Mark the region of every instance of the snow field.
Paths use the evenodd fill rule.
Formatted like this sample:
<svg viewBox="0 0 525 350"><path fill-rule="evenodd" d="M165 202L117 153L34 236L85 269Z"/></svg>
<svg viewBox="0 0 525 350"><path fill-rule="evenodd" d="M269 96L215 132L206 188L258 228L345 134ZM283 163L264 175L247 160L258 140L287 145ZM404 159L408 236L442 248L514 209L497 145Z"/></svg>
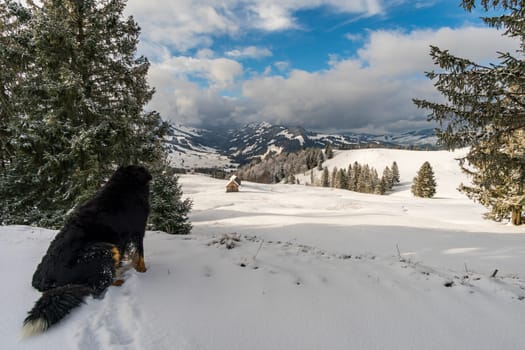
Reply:
<svg viewBox="0 0 525 350"><path fill-rule="evenodd" d="M18 226L0 227L0 252L5 262L0 268L5 281L0 291L3 310L0 319L0 349L262 349L524 349L523 326L525 322L525 228L485 221L481 217L484 209L455 191L458 171L454 166L453 154L397 151L393 159L383 150L339 151L331 162L343 164L358 158L379 170L397 160L403 182L409 182L424 160L430 161L438 179L438 193L435 199L413 198L407 189L400 186L388 197L300 185L266 185L243 182L239 193L225 193L226 182L199 175L183 175L180 179L185 195L195 200L191 218L194 228L190 236L172 236L159 232L147 232L145 241L146 274L128 270L123 287L111 287L102 300L87 299L87 303L43 335L20 342L18 336L24 316L40 295L30 284L32 274L53 236L54 231ZM226 243L235 245L227 250Z"/></svg>

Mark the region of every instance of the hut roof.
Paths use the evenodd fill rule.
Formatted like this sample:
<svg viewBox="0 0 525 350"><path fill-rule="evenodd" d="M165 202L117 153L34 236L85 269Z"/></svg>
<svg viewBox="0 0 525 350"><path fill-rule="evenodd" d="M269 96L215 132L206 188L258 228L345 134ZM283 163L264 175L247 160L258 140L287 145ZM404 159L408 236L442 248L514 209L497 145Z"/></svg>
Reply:
<svg viewBox="0 0 525 350"><path fill-rule="evenodd" d="M232 175L229 180L228 184L232 183L233 182L239 186L240 186L241 182L241 181L236 175Z"/></svg>

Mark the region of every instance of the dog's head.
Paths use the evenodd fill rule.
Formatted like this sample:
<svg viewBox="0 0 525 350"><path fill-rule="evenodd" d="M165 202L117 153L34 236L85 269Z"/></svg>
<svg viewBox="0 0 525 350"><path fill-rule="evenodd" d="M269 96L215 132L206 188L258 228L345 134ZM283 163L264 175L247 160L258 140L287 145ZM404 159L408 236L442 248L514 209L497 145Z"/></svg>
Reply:
<svg viewBox="0 0 525 350"><path fill-rule="evenodd" d="M130 165L128 166L123 166L119 167L115 173L113 174L112 178L120 183L125 183L139 185L146 185L153 178L149 172L145 167L136 165Z"/></svg>

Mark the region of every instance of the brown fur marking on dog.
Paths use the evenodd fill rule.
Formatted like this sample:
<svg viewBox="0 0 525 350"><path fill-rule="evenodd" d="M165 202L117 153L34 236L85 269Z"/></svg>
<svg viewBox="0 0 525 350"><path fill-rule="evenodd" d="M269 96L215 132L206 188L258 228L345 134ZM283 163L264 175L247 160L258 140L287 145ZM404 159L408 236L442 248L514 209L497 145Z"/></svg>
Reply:
<svg viewBox="0 0 525 350"><path fill-rule="evenodd" d="M111 250L112 252L112 256L115 263L115 268L117 269L120 265L121 260L120 262L121 257L120 252L116 246L113 246Z"/></svg>
<svg viewBox="0 0 525 350"><path fill-rule="evenodd" d="M112 284L114 286L115 286L119 287L123 285L125 281L122 279L116 279L118 280L114 280Z"/></svg>
<svg viewBox="0 0 525 350"><path fill-rule="evenodd" d="M143 256L137 255L133 260L133 266L137 272L142 272L142 273L147 271L147 269L145 265L144 258Z"/></svg>

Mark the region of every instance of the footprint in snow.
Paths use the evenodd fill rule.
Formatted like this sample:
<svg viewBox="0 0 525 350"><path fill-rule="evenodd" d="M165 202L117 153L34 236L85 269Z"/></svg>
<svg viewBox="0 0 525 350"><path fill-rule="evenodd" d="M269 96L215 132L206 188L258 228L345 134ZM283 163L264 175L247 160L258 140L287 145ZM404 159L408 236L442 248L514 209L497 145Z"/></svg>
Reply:
<svg viewBox="0 0 525 350"><path fill-rule="evenodd" d="M139 343L133 334L137 334L141 326L137 323L139 312L138 303L133 296L134 283L132 275L123 286L110 288L106 293L103 299L99 300L95 299L90 302L93 312L90 316L86 326L79 335L79 343L81 348L89 348L108 349L117 346L124 346L128 349L140 349Z"/></svg>
<svg viewBox="0 0 525 350"><path fill-rule="evenodd" d="M208 278L213 276L213 271L211 267L209 266L204 266L203 271L203 275Z"/></svg>

